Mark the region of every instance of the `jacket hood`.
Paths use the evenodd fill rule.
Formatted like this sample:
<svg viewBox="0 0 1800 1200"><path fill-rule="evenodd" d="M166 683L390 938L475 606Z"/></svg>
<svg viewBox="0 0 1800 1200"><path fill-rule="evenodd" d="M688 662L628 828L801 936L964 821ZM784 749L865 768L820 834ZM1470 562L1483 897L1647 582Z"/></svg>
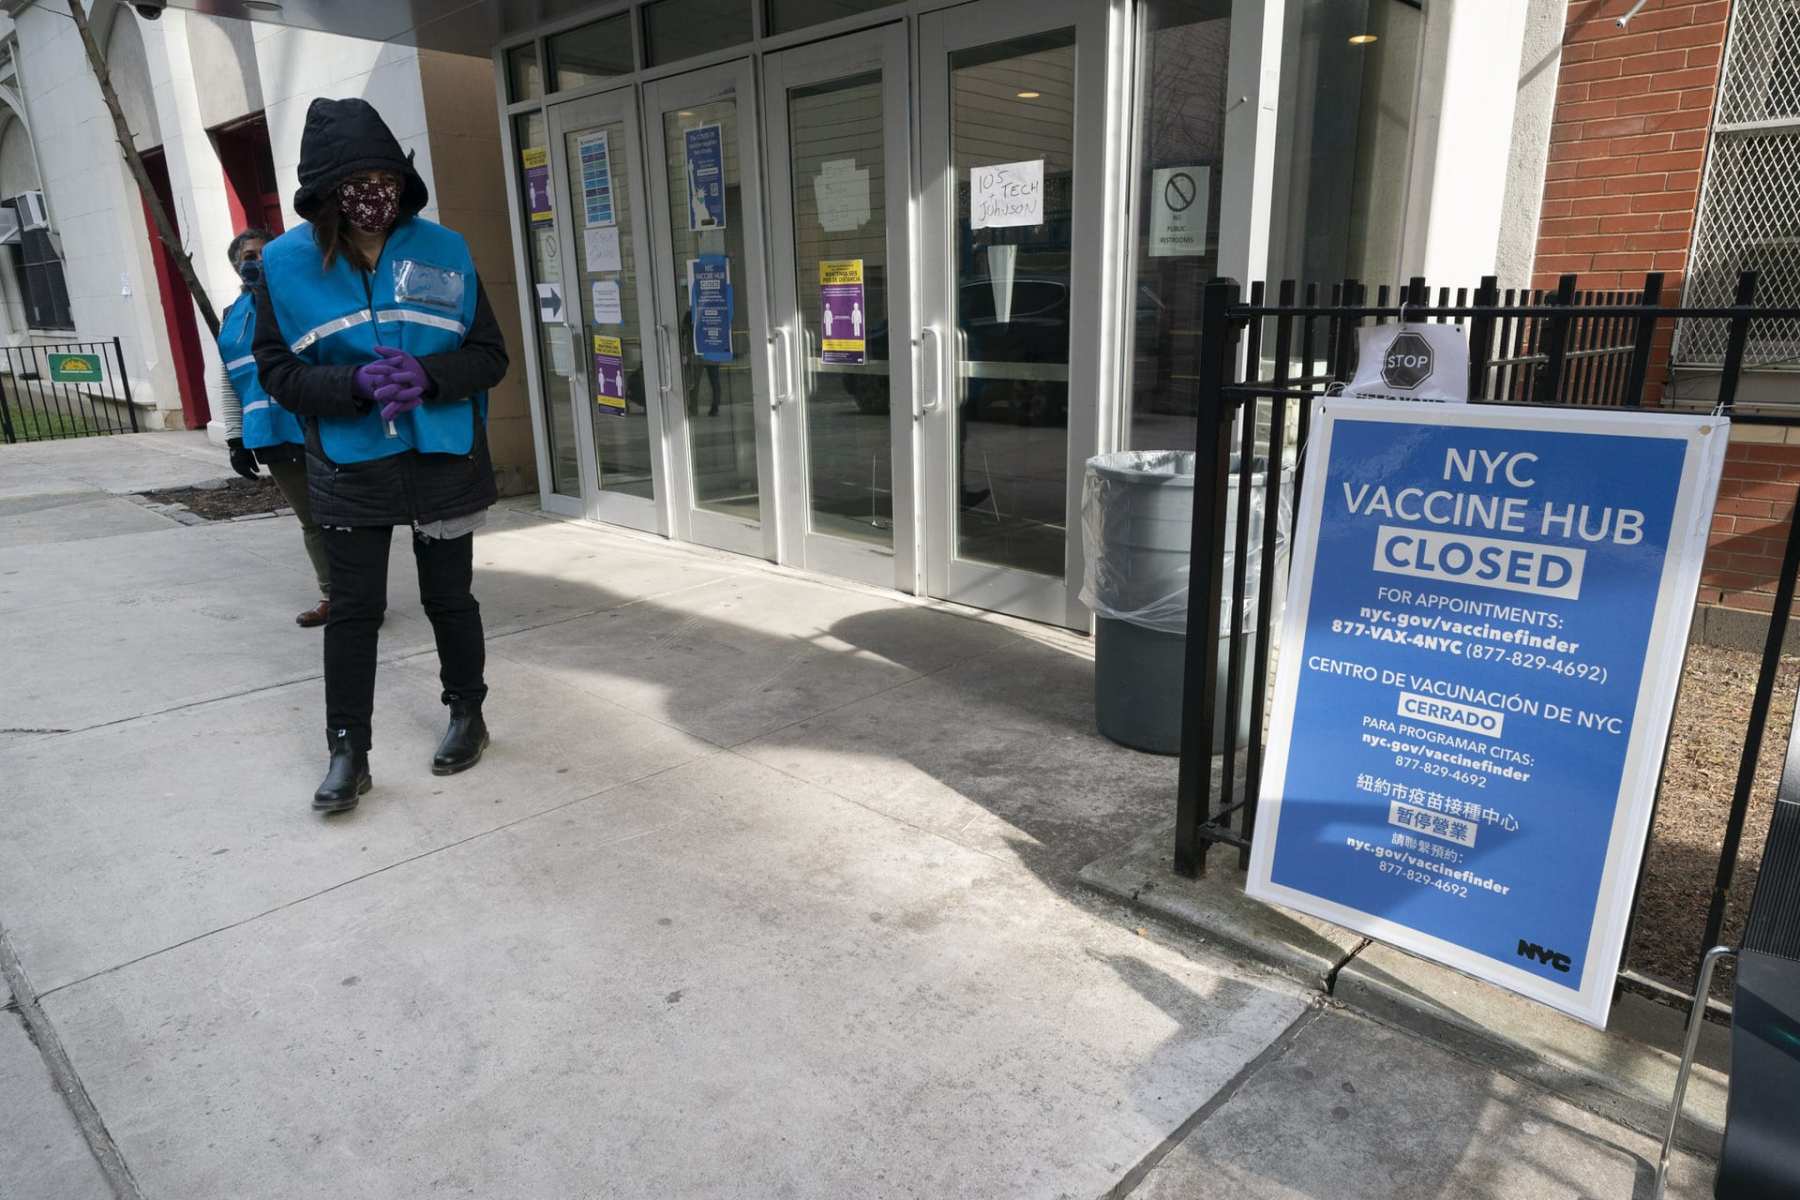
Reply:
<svg viewBox="0 0 1800 1200"><path fill-rule="evenodd" d="M374 107L364 100L317 98L309 105L302 137L295 207L300 216L311 221L343 180L360 171L382 169L396 172L403 179L399 205L403 218L417 214L429 200L426 185L412 165L412 154L402 152L400 144Z"/></svg>

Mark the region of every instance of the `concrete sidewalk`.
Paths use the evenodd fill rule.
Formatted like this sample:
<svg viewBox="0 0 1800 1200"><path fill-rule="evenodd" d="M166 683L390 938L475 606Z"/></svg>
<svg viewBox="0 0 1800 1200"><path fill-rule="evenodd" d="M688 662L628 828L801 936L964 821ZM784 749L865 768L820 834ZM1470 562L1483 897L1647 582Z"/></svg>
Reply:
<svg viewBox="0 0 1800 1200"><path fill-rule="evenodd" d="M162 517L128 531L75 520L53 496L119 503L111 477L171 486L222 475L218 450L155 434L0 453L0 593L0 925L25 991L0 1022L0 1196L204 1198L745 1196L1648 1196L1645 1140L1420 1040L1320 1008L1301 986L1222 956L1077 890L1076 871L1167 816L1175 763L1122 750L1094 735L1085 639L506 508L477 539L478 586L489 633L493 751L475 772L439 780L425 766L442 725L431 645L404 539L396 539L370 794L352 816L321 821L306 806L323 764L318 636L291 623L311 578L289 519L182 527ZM1684 1160L1675 1195L1707 1195L1706 1165Z"/></svg>

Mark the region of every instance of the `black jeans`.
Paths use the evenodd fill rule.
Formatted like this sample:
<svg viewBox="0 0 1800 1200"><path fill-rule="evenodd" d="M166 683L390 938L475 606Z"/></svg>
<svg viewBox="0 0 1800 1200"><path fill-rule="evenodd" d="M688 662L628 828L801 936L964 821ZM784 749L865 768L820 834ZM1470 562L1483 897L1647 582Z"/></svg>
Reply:
<svg viewBox="0 0 1800 1200"><path fill-rule="evenodd" d="M323 531L332 579L331 606L324 638L324 665L328 732L347 731L356 749L370 749L379 630L385 613L391 527L367 527L350 529L328 528ZM471 594L473 533L455 539L431 540L413 536L421 603L432 625L438 652L444 704L462 700L478 702L485 698L485 644L478 603Z"/></svg>

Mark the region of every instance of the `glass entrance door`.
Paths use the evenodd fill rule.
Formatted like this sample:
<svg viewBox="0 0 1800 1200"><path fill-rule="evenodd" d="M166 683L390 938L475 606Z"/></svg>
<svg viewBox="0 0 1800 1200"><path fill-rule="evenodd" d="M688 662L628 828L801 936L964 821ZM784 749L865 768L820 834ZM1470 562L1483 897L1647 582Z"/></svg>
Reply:
<svg viewBox="0 0 1800 1200"><path fill-rule="evenodd" d="M766 280L758 130L751 65L743 60L644 85L651 204L654 215L659 300L655 323L661 379L658 405L669 430L671 513L676 537L775 560L779 548L771 481L775 480L769 343L765 312Z"/></svg>
<svg viewBox="0 0 1800 1200"><path fill-rule="evenodd" d="M784 533L783 562L912 592L917 590L912 442L914 415L913 335L915 320L910 263L910 94L905 29L899 23L768 56L764 63L773 294L772 332Z"/></svg>
<svg viewBox="0 0 1800 1200"><path fill-rule="evenodd" d="M649 261L634 89L629 87L551 107L548 111L550 148L550 208L554 215L561 267L551 292L540 289L539 306L550 343L550 372L567 380L576 415L575 439L593 449L581 459L586 516L667 534L667 508L657 502L665 473L662 458L664 433L661 407L651 402L661 385L661 375L643 333L655 326L648 277L640 279L640 266Z"/></svg>
<svg viewBox="0 0 1800 1200"><path fill-rule="evenodd" d="M1083 629L1089 618L1080 601L1079 505L1083 464L1098 445L1098 397L1111 393L1105 337L1107 278L1103 210L1108 194L1105 102L1109 5L1092 0L992 0L920 18L923 224L920 255L924 305L921 359L928 589L935 596Z"/></svg>

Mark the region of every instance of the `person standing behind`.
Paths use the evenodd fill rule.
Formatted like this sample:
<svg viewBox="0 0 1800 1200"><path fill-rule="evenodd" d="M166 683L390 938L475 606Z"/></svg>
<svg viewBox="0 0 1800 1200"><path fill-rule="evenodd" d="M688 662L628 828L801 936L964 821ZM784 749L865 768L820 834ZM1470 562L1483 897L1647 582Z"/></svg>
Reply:
<svg viewBox="0 0 1800 1200"><path fill-rule="evenodd" d="M384 618L391 529L409 525L423 609L433 625L449 726L432 761L433 773L450 774L476 765L490 739L483 716L485 649L479 606L471 592L473 534L497 496L485 431L486 390L502 380L509 364L504 342L463 237L416 215L428 201L426 186L375 109L362 99L317 99L310 105L304 126L295 209L308 220L265 249L254 352L262 384L285 408L303 417L310 498L330 562L333 600L323 648L330 766L312 801L322 814L351 810L372 784L369 768L379 628Z"/></svg>
<svg viewBox="0 0 1800 1200"><path fill-rule="evenodd" d="M306 550L321 595L317 605L294 618L299 626L309 628L325 625L329 615L329 569L321 532L311 516L304 461L304 435L297 418L274 402L259 384L253 353L256 307L251 288L261 277L263 246L273 238L267 230L252 227L236 235L228 247L228 259L242 282L240 295L222 316L218 341L222 368L208 363L208 389L212 411L222 415L232 469L247 479L259 478L259 464L267 469L301 525Z"/></svg>

